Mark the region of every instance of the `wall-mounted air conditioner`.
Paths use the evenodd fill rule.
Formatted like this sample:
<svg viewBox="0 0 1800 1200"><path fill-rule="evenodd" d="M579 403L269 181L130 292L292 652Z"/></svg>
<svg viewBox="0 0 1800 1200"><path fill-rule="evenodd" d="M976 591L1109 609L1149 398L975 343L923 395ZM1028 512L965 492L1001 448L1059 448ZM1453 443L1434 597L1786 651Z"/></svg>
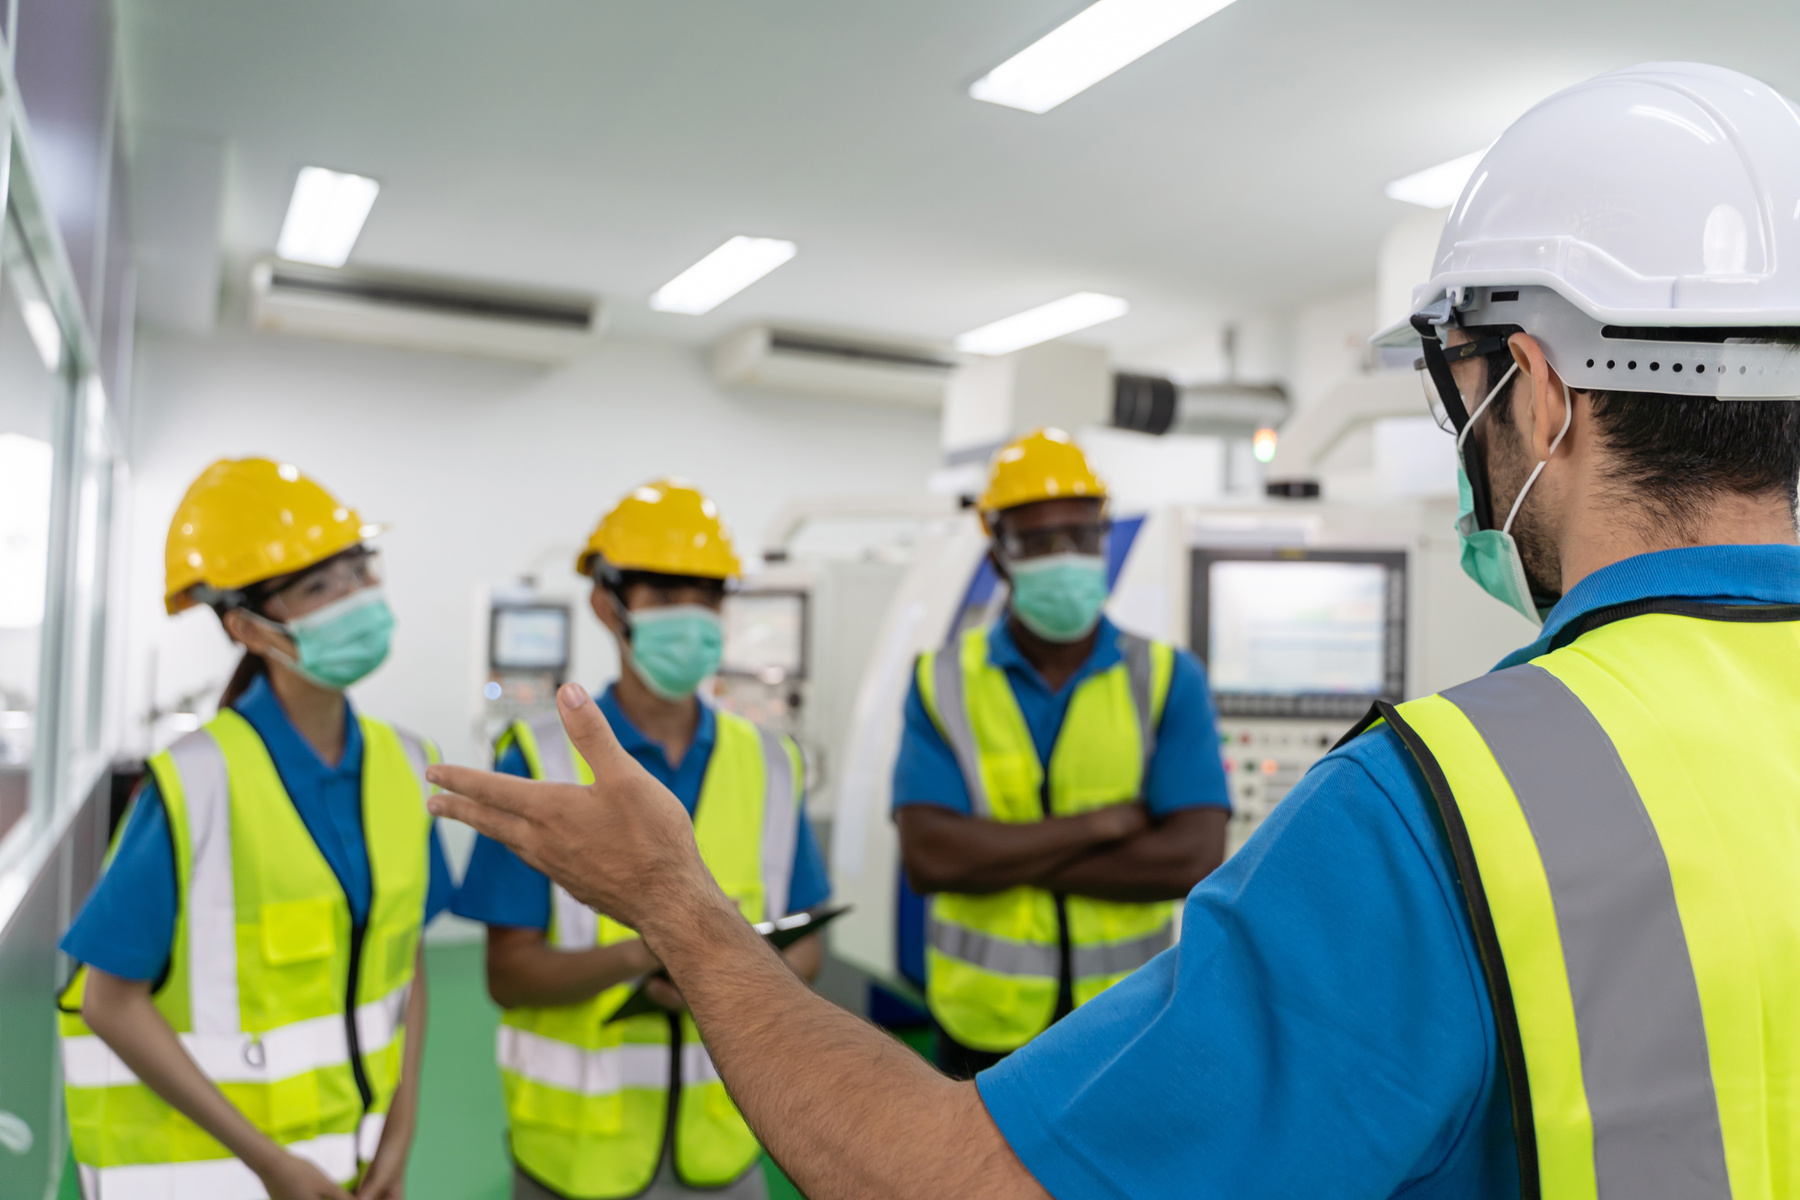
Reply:
<svg viewBox="0 0 1800 1200"><path fill-rule="evenodd" d="M927 406L942 405L947 380L957 361L946 347L927 342L818 332L756 324L723 337L711 351L714 376L720 384L780 392L813 394L859 401Z"/></svg>
<svg viewBox="0 0 1800 1200"><path fill-rule="evenodd" d="M573 292L505 286L463 280L345 268L321 268L275 260L256 263L251 272L251 317L258 329L411 348L550 364L565 362L589 348L603 332L603 309L597 297Z"/></svg>

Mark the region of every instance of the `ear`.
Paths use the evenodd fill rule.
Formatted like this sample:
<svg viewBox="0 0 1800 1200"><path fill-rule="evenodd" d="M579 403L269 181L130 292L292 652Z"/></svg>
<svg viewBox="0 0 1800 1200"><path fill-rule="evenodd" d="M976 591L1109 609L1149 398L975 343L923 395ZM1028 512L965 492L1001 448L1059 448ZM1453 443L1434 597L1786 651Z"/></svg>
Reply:
<svg viewBox="0 0 1800 1200"><path fill-rule="evenodd" d="M253 619L242 610L232 609L223 614L221 621L228 636L247 650L259 654L265 654L273 647L286 653L292 652L292 644L284 637Z"/></svg>
<svg viewBox="0 0 1800 1200"><path fill-rule="evenodd" d="M1562 381L1548 362L1540 343L1529 334L1519 333L1511 336L1507 344L1520 371L1514 384L1512 418L1535 462L1551 457L1552 449L1570 416L1567 410L1571 400L1565 393ZM1570 438L1565 437L1557 451L1568 451Z"/></svg>
<svg viewBox="0 0 1800 1200"><path fill-rule="evenodd" d="M590 592L590 607L601 624L622 641L626 638L624 623L621 619L612 596L603 585L596 583Z"/></svg>

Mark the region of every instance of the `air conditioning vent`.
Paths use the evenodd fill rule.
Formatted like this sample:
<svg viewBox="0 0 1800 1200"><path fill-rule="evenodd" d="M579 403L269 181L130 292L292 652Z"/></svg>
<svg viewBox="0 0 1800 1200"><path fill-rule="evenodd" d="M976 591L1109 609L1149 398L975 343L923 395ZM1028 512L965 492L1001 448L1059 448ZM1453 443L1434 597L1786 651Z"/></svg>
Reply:
<svg viewBox="0 0 1800 1200"><path fill-rule="evenodd" d="M712 359L715 377L721 384L773 391L831 396L848 400L928 406L942 405L946 381L957 362L948 349L931 343L808 331L759 325L738 330L714 345Z"/></svg>
<svg viewBox="0 0 1800 1200"><path fill-rule="evenodd" d="M566 362L590 347L602 331L603 311L597 298L579 293L514 287L459 280L363 270L318 268L267 260L251 269L252 321L260 329L404 347L549 364Z"/></svg>

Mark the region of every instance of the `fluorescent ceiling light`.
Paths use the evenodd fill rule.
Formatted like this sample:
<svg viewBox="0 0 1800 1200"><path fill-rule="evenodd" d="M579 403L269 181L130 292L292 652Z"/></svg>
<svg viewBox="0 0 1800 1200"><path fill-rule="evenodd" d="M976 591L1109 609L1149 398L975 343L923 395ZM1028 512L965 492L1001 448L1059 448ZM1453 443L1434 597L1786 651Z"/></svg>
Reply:
<svg viewBox="0 0 1800 1200"><path fill-rule="evenodd" d="M1129 311L1129 303L1122 298L1091 292L1081 292L961 334L954 343L959 351L987 355L1002 355L1096 325L1120 317Z"/></svg>
<svg viewBox="0 0 1800 1200"><path fill-rule="evenodd" d="M300 170L278 241L277 254L284 259L338 268L345 263L376 198L380 186L374 179L310 166Z"/></svg>
<svg viewBox="0 0 1800 1200"><path fill-rule="evenodd" d="M1057 106L1222 9L1233 0L1099 0L973 84L969 94L976 99L1042 114Z"/></svg>
<svg viewBox="0 0 1800 1200"><path fill-rule="evenodd" d="M650 297L649 305L656 311L693 315L705 314L795 256L798 247L792 241L739 235L732 238L670 281Z"/></svg>
<svg viewBox="0 0 1800 1200"><path fill-rule="evenodd" d="M1390 182L1385 187L1385 194L1390 198L1432 209L1446 208L1455 204L1465 186L1487 151L1479 150Z"/></svg>

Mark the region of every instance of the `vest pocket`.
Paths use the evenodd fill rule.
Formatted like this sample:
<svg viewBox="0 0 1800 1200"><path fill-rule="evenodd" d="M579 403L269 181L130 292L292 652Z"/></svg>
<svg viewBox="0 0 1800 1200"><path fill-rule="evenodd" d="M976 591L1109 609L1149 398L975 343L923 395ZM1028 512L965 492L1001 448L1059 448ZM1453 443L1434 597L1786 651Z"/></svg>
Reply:
<svg viewBox="0 0 1800 1200"><path fill-rule="evenodd" d="M266 962L276 966L312 961L330 956L336 949L334 926L335 906L331 898L321 897L304 900L267 903L261 907L260 922L263 956Z"/></svg>

